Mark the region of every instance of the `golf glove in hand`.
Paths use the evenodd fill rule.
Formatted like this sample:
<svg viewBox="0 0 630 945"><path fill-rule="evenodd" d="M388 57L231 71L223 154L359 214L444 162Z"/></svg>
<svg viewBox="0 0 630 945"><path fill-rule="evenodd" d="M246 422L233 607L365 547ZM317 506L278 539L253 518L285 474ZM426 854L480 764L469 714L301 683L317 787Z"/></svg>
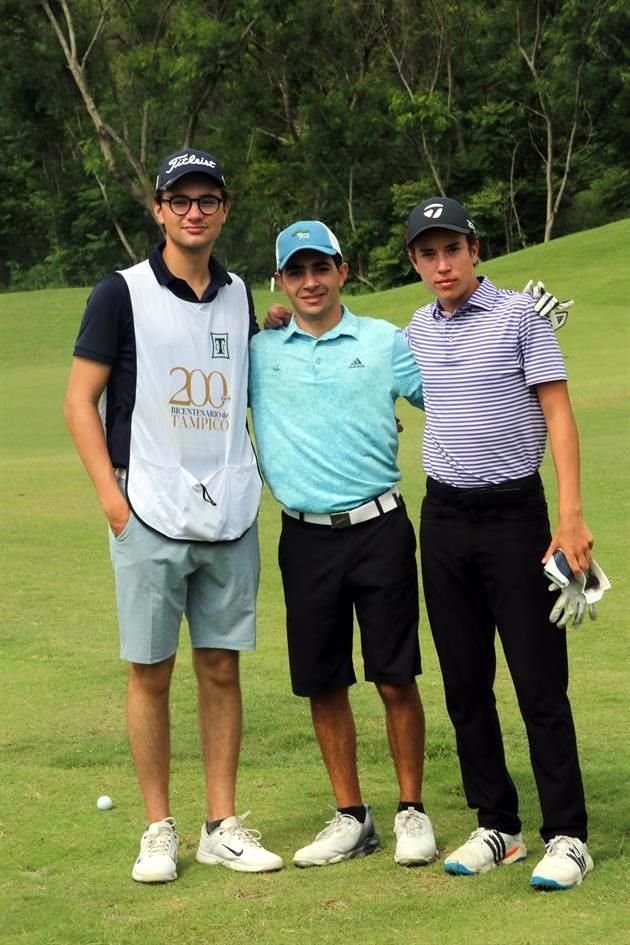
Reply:
<svg viewBox="0 0 630 945"><path fill-rule="evenodd" d="M549 586L550 591L561 591L551 611L549 619L559 627L579 626L582 622L587 608L591 620L598 618L595 604L611 586L604 572L593 558L588 571L574 575L562 550L557 550L544 566L544 573L552 582Z"/></svg>
<svg viewBox="0 0 630 945"><path fill-rule="evenodd" d="M588 604L583 589L583 582L578 579L570 580L568 585L561 590L549 616L549 620L560 628L565 628L570 626L577 627L582 623L587 608L591 621L598 617L595 603ZM558 585L554 583L549 585L549 591L558 591Z"/></svg>
<svg viewBox="0 0 630 945"><path fill-rule="evenodd" d="M568 318L568 309L575 304L573 299L568 299L559 301L556 296L546 290L543 281L534 282L530 279L522 291L526 294L530 294L534 302L534 310L539 314L549 319L553 329L555 331L562 327L566 322Z"/></svg>

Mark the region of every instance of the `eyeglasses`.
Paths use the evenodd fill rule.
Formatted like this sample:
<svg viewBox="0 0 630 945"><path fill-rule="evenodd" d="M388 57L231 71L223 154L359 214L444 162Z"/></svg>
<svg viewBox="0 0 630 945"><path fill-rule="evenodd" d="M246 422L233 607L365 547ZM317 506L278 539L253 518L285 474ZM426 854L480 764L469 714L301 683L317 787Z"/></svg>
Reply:
<svg viewBox="0 0 630 945"><path fill-rule="evenodd" d="M178 216L185 216L190 210L192 205L196 203L201 213L207 216L214 215L219 209L221 204L225 203L225 199L214 195L204 195L195 199L185 195L177 195L170 198L161 197L161 202L169 204L171 211Z"/></svg>

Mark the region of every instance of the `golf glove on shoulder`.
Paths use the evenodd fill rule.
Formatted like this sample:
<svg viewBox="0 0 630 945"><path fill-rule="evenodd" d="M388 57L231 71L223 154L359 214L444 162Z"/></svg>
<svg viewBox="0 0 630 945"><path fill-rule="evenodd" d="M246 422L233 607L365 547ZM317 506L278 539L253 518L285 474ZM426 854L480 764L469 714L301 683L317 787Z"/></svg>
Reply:
<svg viewBox="0 0 630 945"><path fill-rule="evenodd" d="M546 290L543 282L538 280L535 284L533 280L529 280L522 291L531 296L534 302L534 309L538 314L548 318L554 331L562 327L566 322L568 318L568 309L575 304L573 299L566 299L561 301L550 292Z"/></svg>

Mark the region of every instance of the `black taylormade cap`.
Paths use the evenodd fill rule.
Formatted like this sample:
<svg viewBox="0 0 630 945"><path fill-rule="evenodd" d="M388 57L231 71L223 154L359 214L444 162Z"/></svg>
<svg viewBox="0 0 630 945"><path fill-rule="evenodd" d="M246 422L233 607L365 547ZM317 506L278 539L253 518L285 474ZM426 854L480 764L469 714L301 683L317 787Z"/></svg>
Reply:
<svg viewBox="0 0 630 945"><path fill-rule="evenodd" d="M156 191L166 190L179 179L185 175L194 173L207 175L222 187L226 186L223 170L217 158L211 154L203 151L189 148L178 151L164 159L157 175L155 186Z"/></svg>
<svg viewBox="0 0 630 945"><path fill-rule="evenodd" d="M444 197L432 197L417 205L411 212L408 223L407 234L407 245L411 244L416 237L426 230L433 228L439 228L451 230L464 234L475 234L475 227L464 207L456 200Z"/></svg>

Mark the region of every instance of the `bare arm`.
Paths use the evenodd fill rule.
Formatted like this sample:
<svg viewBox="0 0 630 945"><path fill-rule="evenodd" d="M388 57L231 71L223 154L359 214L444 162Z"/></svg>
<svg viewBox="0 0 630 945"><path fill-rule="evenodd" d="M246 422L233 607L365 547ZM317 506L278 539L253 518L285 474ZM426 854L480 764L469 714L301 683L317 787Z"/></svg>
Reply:
<svg viewBox="0 0 630 945"><path fill-rule="evenodd" d="M574 573L588 568L591 560L590 550L593 544L593 537L583 518L580 488L580 463L578 434L565 381L555 381L537 385L537 394L545 418L556 475L558 494L558 523L550 544L543 558L544 563L559 547L563 550Z"/></svg>
<svg viewBox="0 0 630 945"><path fill-rule="evenodd" d="M81 358L74 357L64 403L64 416L80 457L93 483L105 515L114 534L120 534L129 517L130 509L118 486L114 473L98 408L99 400L106 386L111 370L109 365Z"/></svg>

